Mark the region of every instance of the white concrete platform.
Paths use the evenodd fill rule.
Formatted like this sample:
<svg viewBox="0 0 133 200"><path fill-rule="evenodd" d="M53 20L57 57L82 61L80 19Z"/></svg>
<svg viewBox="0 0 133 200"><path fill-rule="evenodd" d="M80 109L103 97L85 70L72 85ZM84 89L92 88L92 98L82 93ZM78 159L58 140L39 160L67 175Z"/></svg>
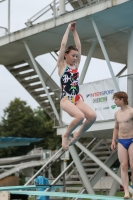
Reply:
<svg viewBox="0 0 133 200"><path fill-rule="evenodd" d="M23 40L27 41L32 52L34 57L50 52L59 50L61 40L68 23L71 21L77 21L77 28L82 44L82 54L87 55L91 45L91 41L96 37L90 18L94 19L97 25L101 35L104 40L105 46L109 55L110 60L116 62L123 63L127 63L127 52L128 30L133 27L133 0L103 0L101 3L95 4L91 6L87 6L63 15L59 16L55 19L51 19L16 32L12 33L9 35L0 38L0 63L6 66L11 64L18 63L29 58L27 53L23 44ZM98 44L95 51L93 56L97 58L103 59L104 58L99 44ZM73 43L73 38L70 34L68 45Z"/></svg>
<svg viewBox="0 0 133 200"><path fill-rule="evenodd" d="M110 121L105 121L95 122L85 134L83 134L82 138L83 136L83 138L87 137L98 138L112 139L113 130L115 121L113 120L108 120ZM66 131L67 127L68 126L63 126L61 127L57 127L57 135L61 135ZM81 127L79 126L76 130L77 130Z"/></svg>

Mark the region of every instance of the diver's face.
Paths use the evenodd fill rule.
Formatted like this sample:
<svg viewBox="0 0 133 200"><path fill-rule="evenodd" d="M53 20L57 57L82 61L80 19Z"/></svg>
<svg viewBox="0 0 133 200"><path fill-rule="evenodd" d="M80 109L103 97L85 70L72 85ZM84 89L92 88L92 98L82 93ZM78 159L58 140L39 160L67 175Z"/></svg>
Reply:
<svg viewBox="0 0 133 200"><path fill-rule="evenodd" d="M71 65L74 65L76 62L78 58L78 54L79 55L78 51L72 50L67 54L65 53L66 62Z"/></svg>

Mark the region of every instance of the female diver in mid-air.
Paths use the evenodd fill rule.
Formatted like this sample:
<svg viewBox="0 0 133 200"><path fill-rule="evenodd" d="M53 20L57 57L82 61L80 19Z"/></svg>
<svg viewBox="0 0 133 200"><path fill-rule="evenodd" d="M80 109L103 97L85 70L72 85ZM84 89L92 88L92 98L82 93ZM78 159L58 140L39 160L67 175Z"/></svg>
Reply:
<svg viewBox="0 0 133 200"><path fill-rule="evenodd" d="M72 22L70 23L69 23L65 33L62 40L59 54L57 63L58 69L58 73L60 77L62 88L62 95L60 103L61 109L68 113L71 116L75 118L72 121L69 125L66 131L62 136L62 147L64 150L68 150L69 145L71 145L75 144L78 139L82 136L82 134L86 132L96 120L96 114L87 104L83 102L83 98L80 97L82 97L79 93L79 75L78 68L80 63L81 55L81 45L80 40L78 34L76 30L76 22ZM66 47L68 36L71 30L74 38L75 46L69 46L67 49ZM75 128L80 125L81 123L82 125L78 131L74 132ZM69 143L69 135L73 133L73 138ZM86 118L85 122L84 118Z"/></svg>

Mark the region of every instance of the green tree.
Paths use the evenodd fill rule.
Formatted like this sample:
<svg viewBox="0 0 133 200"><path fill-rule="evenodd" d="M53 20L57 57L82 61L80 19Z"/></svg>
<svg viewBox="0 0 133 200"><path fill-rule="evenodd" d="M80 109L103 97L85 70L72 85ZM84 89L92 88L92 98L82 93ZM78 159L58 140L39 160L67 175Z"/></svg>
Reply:
<svg viewBox="0 0 133 200"><path fill-rule="evenodd" d="M39 123L40 123L34 115L34 111L32 110L30 106L28 106L26 102L19 99L20 98L15 98L14 101L11 101L8 107L4 109L4 117L2 117L2 130L1 134L2 136L6 136L25 137L38 137L38 136L37 132Z"/></svg>
<svg viewBox="0 0 133 200"><path fill-rule="evenodd" d="M56 135L56 129L53 128L54 124L53 122L48 115L44 112L42 108L38 107L37 109L33 110L32 110L30 106L28 106L26 102L19 99L20 98L15 98L14 101L11 101L8 107L4 109L4 115L1 122L0 127L0 132L1 136L8 137L20 137L41 138L45 139L37 143L32 143L28 146L20 147L11 147L4 149L0 149L0 157L4 157L17 156L27 154L30 150L34 148L34 144L37 147L41 147L44 149L49 149L53 150L57 148L55 147L61 143L61 138Z"/></svg>

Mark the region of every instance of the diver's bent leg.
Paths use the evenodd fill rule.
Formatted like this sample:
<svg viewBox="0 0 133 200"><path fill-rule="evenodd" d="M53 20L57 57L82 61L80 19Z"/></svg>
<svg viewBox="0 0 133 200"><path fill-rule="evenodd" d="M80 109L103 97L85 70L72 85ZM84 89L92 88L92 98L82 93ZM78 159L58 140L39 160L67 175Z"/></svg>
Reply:
<svg viewBox="0 0 133 200"><path fill-rule="evenodd" d="M61 100L61 108L65 111L71 116L74 117L74 120L72 120L68 127L66 131L62 136L62 148L65 150L67 150L69 146L68 138L74 129L78 127L77 126L83 122L85 116L84 115L80 109L69 101L69 100L64 98L64 99Z"/></svg>
<svg viewBox="0 0 133 200"><path fill-rule="evenodd" d="M74 132L73 135L74 138L70 141L70 145L71 145L75 144L77 140L79 140L82 136L92 125L95 121L96 119L96 114L87 104L80 100L79 101L77 104L77 106L82 112L82 114L83 112L86 118L85 122L83 124L80 128L78 132Z"/></svg>

